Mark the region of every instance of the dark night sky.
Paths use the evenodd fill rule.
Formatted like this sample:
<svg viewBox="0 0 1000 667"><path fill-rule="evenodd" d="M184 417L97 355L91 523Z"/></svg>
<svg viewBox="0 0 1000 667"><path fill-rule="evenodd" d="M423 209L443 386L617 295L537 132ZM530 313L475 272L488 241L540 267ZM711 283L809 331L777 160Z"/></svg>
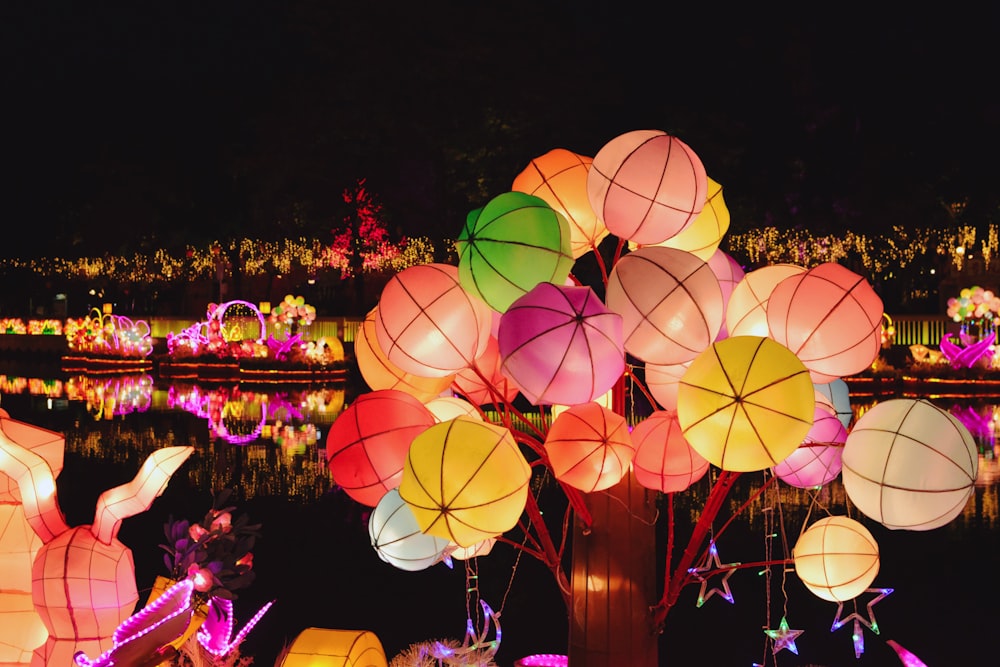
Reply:
<svg viewBox="0 0 1000 667"><path fill-rule="evenodd" d="M798 13L767 17L759 5L736 10L671 3L547 0L503 2L346 3L323 0L237 0L89 3L55 0L5 4L1 30L5 128L4 226L38 230L30 244L9 238L0 255L105 252L134 246L200 244L217 237L323 233L338 221L339 192L362 176L382 199L393 224L408 233L453 236L466 212L502 191L530 159L558 146L592 156L607 140L632 129L658 128L680 136L700 154L711 177L724 185L736 228L766 223L860 229L940 222L940 201L969 197L971 222L986 222L996 213L1000 108L996 84L996 9L963 12L952 4L891 15L851 12L846 6L802 7Z"/></svg>

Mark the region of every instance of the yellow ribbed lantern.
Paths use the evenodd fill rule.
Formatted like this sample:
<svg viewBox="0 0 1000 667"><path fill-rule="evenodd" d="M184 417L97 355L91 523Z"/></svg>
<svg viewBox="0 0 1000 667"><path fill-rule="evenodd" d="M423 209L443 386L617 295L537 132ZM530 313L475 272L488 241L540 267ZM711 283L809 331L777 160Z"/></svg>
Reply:
<svg viewBox="0 0 1000 667"><path fill-rule="evenodd" d="M855 598L870 586L878 572L880 563L878 546L870 532L859 522L844 516L831 516L820 520L813 524L801 534L793 549L793 556L796 572L803 583L811 592L824 600L842 602Z"/></svg>
<svg viewBox="0 0 1000 667"><path fill-rule="evenodd" d="M382 644L376 635L370 631L331 629L311 627L302 631L295 639L278 667L387 667L387 662Z"/></svg>

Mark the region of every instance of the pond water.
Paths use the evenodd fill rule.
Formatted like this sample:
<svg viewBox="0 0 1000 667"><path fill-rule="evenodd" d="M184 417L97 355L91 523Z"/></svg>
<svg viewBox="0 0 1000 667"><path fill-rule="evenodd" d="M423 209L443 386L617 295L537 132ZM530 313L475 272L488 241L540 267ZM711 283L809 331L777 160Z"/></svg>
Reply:
<svg viewBox="0 0 1000 667"><path fill-rule="evenodd" d="M370 629L380 637L390 658L416 641L463 637L470 587L500 613L503 636L497 664L510 665L525 654L566 652L567 617L553 579L536 561L500 544L479 564L473 580L459 560L451 570L442 563L420 572L403 572L381 561L371 548L367 531L367 510L334 487L325 468L324 440L330 424L359 391L349 384L254 387L162 382L150 375L92 376L48 372L42 377L0 371L0 404L13 418L64 433L66 442L65 466L57 481L60 503L71 526L91 522L98 494L132 478L148 452L167 445L191 444L196 451L147 513L124 520L119 537L134 552L140 596L165 569L162 559L163 523L171 516L198 520L211 505L213 489L234 488L238 510L264 526L253 560L258 579L235 602L241 623L270 599L277 602L243 645L258 665L272 665L283 646L306 627ZM771 581L751 570L741 570L730 579L733 604L716 595L697 608L697 588L686 589L661 638L661 664L700 662L716 665L899 665L886 640L896 640L931 666L982 663L996 657L992 642L998 623L1000 536L997 429L1000 399L934 399L968 424L980 448L980 475L964 513L949 525L929 532L891 531L865 520L880 546L881 571L872 586L894 590L874 607L879 635L863 626L864 653L856 658L851 623L831 631L838 605L815 598L792 574L772 570ZM790 548L803 526L831 512L862 518L850 505L838 480L816 492L785 487L749 507L718 541L721 562L755 562ZM806 630L797 640L798 653L765 654L763 628L776 626L783 612L792 627ZM708 488L708 478L675 499L680 532L696 518ZM762 485L763 474L745 474L732 494L731 512ZM871 397L854 397L852 407L858 415L876 402ZM866 620L865 595L856 611Z"/></svg>

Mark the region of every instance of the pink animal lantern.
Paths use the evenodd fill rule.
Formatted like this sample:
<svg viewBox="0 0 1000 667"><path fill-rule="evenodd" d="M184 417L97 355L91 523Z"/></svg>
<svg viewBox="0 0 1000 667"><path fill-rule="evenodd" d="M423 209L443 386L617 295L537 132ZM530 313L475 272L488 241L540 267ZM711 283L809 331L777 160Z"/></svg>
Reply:
<svg viewBox="0 0 1000 667"><path fill-rule="evenodd" d="M354 500L368 506L375 507L387 491L398 486L409 447L414 438L437 421L434 416L417 398L398 390L380 390L362 394L336 418L327 435L327 450L328 468L334 481Z"/></svg>
<svg viewBox="0 0 1000 667"><path fill-rule="evenodd" d="M594 402L590 402L569 407L556 418L546 435L544 446L556 478L572 487L588 493L607 489L618 483L627 474L634 455L632 440L624 417Z"/></svg>
<svg viewBox="0 0 1000 667"><path fill-rule="evenodd" d="M513 402L519 392L518 386L502 372L502 362L498 340L491 334L483 354L474 362L472 367L460 371L455 375L451 387L453 391L463 396L473 405L491 405L499 401ZM499 332L499 323L496 328ZM498 315L497 322L501 319Z"/></svg>
<svg viewBox="0 0 1000 667"><path fill-rule="evenodd" d="M793 351L810 371L814 382L823 383L863 371L877 358L881 347L881 329L883 302L864 278L839 264L828 262L782 280L772 291L767 308L767 319L770 336Z"/></svg>
<svg viewBox="0 0 1000 667"><path fill-rule="evenodd" d="M620 135L606 144L596 155L588 175L588 195L593 209L611 233L641 245L658 244L678 234L691 224L703 209L707 196L707 176L701 160L686 143L659 130L637 130Z"/></svg>
<svg viewBox="0 0 1000 667"><path fill-rule="evenodd" d="M654 411L650 416L635 426L632 432L633 443L636 449L633 466L637 482L643 487L667 493L684 491L704 476L709 468L709 462L690 446L683 434L675 413L671 411Z"/></svg>
<svg viewBox="0 0 1000 667"><path fill-rule="evenodd" d="M805 272L805 267L789 264L774 264L749 272L734 286L726 307L725 326L730 336L742 335L769 336L766 311L768 301L774 288L785 278Z"/></svg>
<svg viewBox="0 0 1000 667"><path fill-rule="evenodd" d="M572 405L589 402L607 392L622 375L625 365L624 351L622 345L622 317L609 311L589 287L572 287L541 283L510 306L501 319L498 340L503 372L513 380L532 404L559 404Z"/></svg>
<svg viewBox="0 0 1000 667"><path fill-rule="evenodd" d="M380 347L390 362L406 372L428 377L444 377L469 367L484 350L490 329L490 308L482 301L466 292L459 283L458 268L450 265L433 263L409 267L394 275L383 289L376 311L376 336Z"/></svg>
<svg viewBox="0 0 1000 667"><path fill-rule="evenodd" d="M719 282L709 265L688 252L665 247L642 247L620 259L609 276L605 300L609 309L622 315L625 351L648 363L668 365L689 362L710 345L718 336L723 320L723 297Z"/></svg>
<svg viewBox="0 0 1000 667"><path fill-rule="evenodd" d="M818 405L815 411L815 421L802 444L785 459L773 467L773 471L778 478L790 485L799 488L812 488L822 486L830 482L839 475L842 467L843 446L847 437L847 432L836 414Z"/></svg>

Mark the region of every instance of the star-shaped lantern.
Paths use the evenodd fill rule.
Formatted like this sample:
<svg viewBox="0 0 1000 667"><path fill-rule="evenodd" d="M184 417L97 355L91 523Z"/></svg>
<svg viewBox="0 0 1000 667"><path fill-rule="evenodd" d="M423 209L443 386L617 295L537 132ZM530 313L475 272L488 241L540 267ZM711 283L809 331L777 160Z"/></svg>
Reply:
<svg viewBox="0 0 1000 667"><path fill-rule="evenodd" d="M804 630L791 630L784 615L781 619L778 629L765 629L765 634L773 641L772 652L777 653L782 650L786 649L797 655L798 651L795 640Z"/></svg>
<svg viewBox="0 0 1000 667"><path fill-rule="evenodd" d="M890 588L868 588L863 592L877 594L866 604L867 618L855 611L843 618L843 602L838 603L838 609L830 632L836 631L849 621L854 620L852 636L856 658L860 658L864 651L864 641L862 625L866 626L877 636L880 632L874 615L873 606L892 593L894 589Z"/></svg>
<svg viewBox="0 0 1000 667"><path fill-rule="evenodd" d="M736 562L722 565L714 541L710 543L708 560L703 567L691 568L687 571L700 581L701 585L696 606L700 608L708 598L717 593L724 599L730 603L734 603L734 599L730 589L728 581L740 563ZM711 575L724 572L720 583L721 587L716 586L709 589L708 585Z"/></svg>

